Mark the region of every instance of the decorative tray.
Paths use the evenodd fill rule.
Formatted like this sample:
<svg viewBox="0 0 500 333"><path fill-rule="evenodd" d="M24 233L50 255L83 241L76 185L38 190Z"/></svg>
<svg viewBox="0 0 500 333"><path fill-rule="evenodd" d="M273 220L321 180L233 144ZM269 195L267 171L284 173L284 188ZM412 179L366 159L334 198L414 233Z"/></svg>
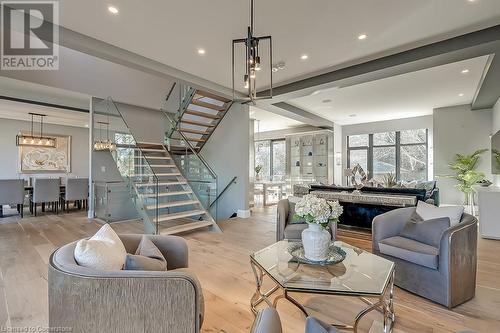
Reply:
<svg viewBox="0 0 500 333"><path fill-rule="evenodd" d="M327 259L322 261L317 261L311 260L305 257L304 249L302 243L297 243L289 246L288 251L297 262L302 263L318 265L333 265L342 262L346 257L346 252L339 247L331 243L329 247Z"/></svg>

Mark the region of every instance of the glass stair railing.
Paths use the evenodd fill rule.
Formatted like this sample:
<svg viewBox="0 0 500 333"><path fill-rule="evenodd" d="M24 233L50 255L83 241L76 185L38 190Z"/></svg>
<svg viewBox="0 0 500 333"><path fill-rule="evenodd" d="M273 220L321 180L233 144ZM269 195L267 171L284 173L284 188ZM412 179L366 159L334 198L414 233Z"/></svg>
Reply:
<svg viewBox="0 0 500 333"><path fill-rule="evenodd" d="M171 114L164 112L167 123L167 133L171 133L170 137L166 137L165 145L173 160L204 208L208 211L215 220L217 220L217 204L213 204L218 195L218 181L216 173L190 143L183 134L176 129L176 123Z"/></svg>
<svg viewBox="0 0 500 333"><path fill-rule="evenodd" d="M203 203L204 198L199 199L197 195L197 189L193 189L175 162L173 157L162 143L153 143L141 142L137 140L117 106L112 100L108 98L100 109L105 109L108 114L113 117L113 123L120 123L120 133L116 137L116 149L111 153L121 176L128 186L130 195L144 223L145 232L156 234L172 234L207 227L218 230L218 227Z"/></svg>

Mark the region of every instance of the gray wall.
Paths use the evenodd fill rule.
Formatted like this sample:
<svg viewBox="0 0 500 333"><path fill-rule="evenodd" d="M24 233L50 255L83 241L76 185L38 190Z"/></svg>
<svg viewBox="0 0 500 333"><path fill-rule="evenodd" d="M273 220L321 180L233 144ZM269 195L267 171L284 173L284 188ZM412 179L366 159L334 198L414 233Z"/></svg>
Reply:
<svg viewBox="0 0 500 333"><path fill-rule="evenodd" d="M218 219L225 219L235 213L240 209L245 210L249 209L249 183L250 129L249 106L235 103L226 115L202 150L201 154L213 168L218 177L218 182L219 190L222 190L226 185L234 176L238 176L237 183L232 185L228 190L221 198L218 205Z"/></svg>
<svg viewBox="0 0 500 333"><path fill-rule="evenodd" d="M159 108L163 105L165 97L172 85L173 81L95 57L60 46L60 66L58 71L1 71L0 75L6 77L71 91L86 95L104 98L110 96L117 101L153 108ZM176 96L172 96L172 101L176 101Z"/></svg>
<svg viewBox="0 0 500 333"><path fill-rule="evenodd" d="M19 150L15 143L15 137L21 130L25 131L30 129L30 122L7 119L0 119L0 178L36 177L51 176L51 177L60 176L69 176L88 177L89 166L88 159L88 145L89 129L76 127L48 124L44 124L44 133L52 134L71 135L71 172L69 175L62 173L50 173L44 174L36 173L24 174L20 175L18 166Z"/></svg>
<svg viewBox="0 0 500 333"><path fill-rule="evenodd" d="M498 131L500 131L500 99L499 99L494 106L492 112L492 132L490 133L494 134ZM495 184L496 186L500 186L500 175L492 175L492 180Z"/></svg>
<svg viewBox="0 0 500 333"><path fill-rule="evenodd" d="M438 176L452 173L447 164L453 163L455 153L469 154L478 149L489 148L490 144L490 136L492 129L492 110L471 111L469 104L450 107L434 109L433 121L434 129L434 171L440 190L441 204L462 204L464 201L464 195L459 191L455 187L456 182L451 179L441 178ZM487 178L491 180L490 165L490 155L486 153L482 155L478 169L486 174Z"/></svg>
<svg viewBox="0 0 500 333"><path fill-rule="evenodd" d="M322 129L317 127L307 125L295 127L279 130L267 131L256 133L255 134L255 140L265 140L280 139L284 139L286 134L287 135L298 133L321 130Z"/></svg>
<svg viewBox="0 0 500 333"><path fill-rule="evenodd" d="M420 129L425 128L429 130L428 136L430 152L429 153L429 179L433 179L433 161L432 157L433 137L433 115L425 116L376 122L365 123L352 125L346 125L342 126L342 164L344 169L347 165L347 136L361 134L366 134L413 129ZM345 177L342 177L344 185L346 182Z"/></svg>

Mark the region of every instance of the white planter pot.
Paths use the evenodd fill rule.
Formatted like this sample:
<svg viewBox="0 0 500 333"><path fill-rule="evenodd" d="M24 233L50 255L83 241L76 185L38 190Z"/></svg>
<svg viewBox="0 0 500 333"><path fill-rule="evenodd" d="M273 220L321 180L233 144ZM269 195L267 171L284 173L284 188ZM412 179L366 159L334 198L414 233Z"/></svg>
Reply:
<svg viewBox="0 0 500 333"><path fill-rule="evenodd" d="M303 244L305 257L308 259L316 261L322 261L327 259L328 252L329 246L331 240L331 236L329 232L323 228L318 224L310 223L308 228L304 230L301 235Z"/></svg>

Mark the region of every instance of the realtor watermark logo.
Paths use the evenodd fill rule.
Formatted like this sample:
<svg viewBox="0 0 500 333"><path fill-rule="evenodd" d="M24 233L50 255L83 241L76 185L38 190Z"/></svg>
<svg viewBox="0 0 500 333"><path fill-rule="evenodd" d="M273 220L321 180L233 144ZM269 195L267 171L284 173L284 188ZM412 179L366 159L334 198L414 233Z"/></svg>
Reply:
<svg viewBox="0 0 500 333"><path fill-rule="evenodd" d="M1 70L57 70L59 67L59 49L58 45L59 41L58 18L59 14L58 1L0 1L1 7L1 25L2 29L1 42L1 59L0 66Z"/></svg>

